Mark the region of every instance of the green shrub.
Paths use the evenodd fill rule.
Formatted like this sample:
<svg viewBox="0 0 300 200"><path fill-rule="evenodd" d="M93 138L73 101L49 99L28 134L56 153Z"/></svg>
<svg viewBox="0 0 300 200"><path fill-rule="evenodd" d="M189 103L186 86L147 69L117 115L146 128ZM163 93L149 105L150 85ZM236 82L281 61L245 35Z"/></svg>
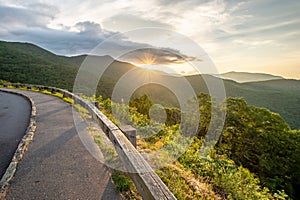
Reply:
<svg viewBox="0 0 300 200"><path fill-rule="evenodd" d="M130 179L129 177L124 175L119 172L114 172L112 175L112 180L113 180L116 187L117 191L122 192L129 191L130 189Z"/></svg>

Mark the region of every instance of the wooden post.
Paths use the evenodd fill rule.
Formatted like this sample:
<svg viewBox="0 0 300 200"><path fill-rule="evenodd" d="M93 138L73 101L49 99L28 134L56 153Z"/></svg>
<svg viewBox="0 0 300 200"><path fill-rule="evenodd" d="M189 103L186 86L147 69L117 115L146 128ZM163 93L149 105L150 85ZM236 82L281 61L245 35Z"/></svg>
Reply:
<svg viewBox="0 0 300 200"><path fill-rule="evenodd" d="M99 102L97 101L95 101L94 104L97 109L100 109L99 104Z"/></svg>
<svg viewBox="0 0 300 200"><path fill-rule="evenodd" d="M71 98L70 95L64 92L63 93L63 98Z"/></svg>
<svg viewBox="0 0 300 200"><path fill-rule="evenodd" d="M125 125L123 126L118 127L120 128L120 129L125 135L135 148L136 148L136 129L129 125Z"/></svg>
<svg viewBox="0 0 300 200"><path fill-rule="evenodd" d="M90 102L99 110L99 102L95 101Z"/></svg>

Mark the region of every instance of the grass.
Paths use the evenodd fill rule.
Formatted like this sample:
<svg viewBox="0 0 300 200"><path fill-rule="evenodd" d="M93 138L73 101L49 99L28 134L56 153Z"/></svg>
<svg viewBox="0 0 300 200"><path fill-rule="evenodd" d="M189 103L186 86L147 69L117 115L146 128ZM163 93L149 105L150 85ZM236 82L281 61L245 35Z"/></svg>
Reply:
<svg viewBox="0 0 300 200"><path fill-rule="evenodd" d="M140 195L138 193L137 189L134 184L129 175L123 172L118 171L113 169L111 177L113 182L116 187L116 190L120 193L121 197L121 199L127 199L132 200L136 199L140 200L142 199ZM104 134L100 133L97 127L93 127L93 125L91 125L87 128L89 133L93 136L94 140L102 151L104 158L103 162L109 167L110 166L115 166L116 163L121 161L118 159L118 155L115 149L112 144L108 144L108 140ZM81 116L85 116L83 117L86 121L87 120L91 118L87 110L81 106L75 104L75 109L77 109Z"/></svg>
<svg viewBox="0 0 300 200"><path fill-rule="evenodd" d="M139 195L137 189L128 174L115 170L113 170L111 177L113 182L116 187L116 189L120 194L122 199L127 199L131 200L138 199L143 199ZM107 144L107 142L104 137L107 137L103 134L99 134L99 130L91 125L87 128L89 133L93 136L94 140L100 149L104 156L104 158L103 162L105 162L109 166L115 162L119 162L118 155L115 149L112 145L113 144ZM87 109L83 108L82 106L78 104L73 104L74 107L81 116L81 117L87 121L87 120L91 118L91 117Z"/></svg>
<svg viewBox="0 0 300 200"><path fill-rule="evenodd" d="M105 159L105 162L110 163L117 161L117 159L118 155L116 151L112 146L105 143L103 137L107 137L101 134L92 134L94 138L94 140L98 145L104 155Z"/></svg>
<svg viewBox="0 0 300 200"><path fill-rule="evenodd" d="M114 171L112 174L112 179L115 185L118 192L120 192L121 196L121 199L132 200L139 200L143 199L139 196L136 188L132 180L129 176L129 175L123 172L118 171Z"/></svg>
<svg viewBox="0 0 300 200"><path fill-rule="evenodd" d="M115 171L112 175L112 180L114 181L117 191L121 192L125 192L130 190L130 182L127 176L117 171Z"/></svg>
<svg viewBox="0 0 300 200"><path fill-rule="evenodd" d="M74 100L71 98L67 97L63 97L63 94L58 92L52 93L51 91L47 90L42 90L42 91L37 88L33 87L31 87L31 89L26 88L28 87L20 87L16 88L15 86L10 85L5 88L14 89L26 90L30 91L39 92L47 95L51 95L57 97L70 104L74 104ZM1 85L0 83L0 87L3 87L2 83Z"/></svg>
<svg viewBox="0 0 300 200"><path fill-rule="evenodd" d="M193 174L190 170L183 167L180 163L176 161L176 162L156 171L156 172L163 181L174 195L175 195L177 199L213 199L217 200L222 198L217 194L215 193L213 187L209 184L202 178Z"/></svg>
<svg viewBox="0 0 300 200"><path fill-rule="evenodd" d="M78 104L74 104L73 106L83 119L87 119L85 118L90 117L89 112L89 111L80 105Z"/></svg>

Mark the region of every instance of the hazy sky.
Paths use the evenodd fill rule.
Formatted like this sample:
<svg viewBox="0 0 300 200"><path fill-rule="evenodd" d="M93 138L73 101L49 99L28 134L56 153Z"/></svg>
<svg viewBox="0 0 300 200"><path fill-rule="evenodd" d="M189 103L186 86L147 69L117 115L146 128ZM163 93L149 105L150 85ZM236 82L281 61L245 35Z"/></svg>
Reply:
<svg viewBox="0 0 300 200"><path fill-rule="evenodd" d="M102 41L115 34L146 27L157 27L180 33L193 40L206 51L220 72L235 71L265 72L292 78L300 78L300 0L252 0L248 1L226 0L207 1L203 0L189 0L185 1L169 0L116 0L90 1L74 0L66 2L59 0L34 0L30 1L12 0L0 1L0 40L32 42L57 54L72 55L87 53ZM140 47L140 42L131 40L125 37L119 37L112 46L112 48ZM185 58L191 56L182 54ZM161 51L165 54L165 48Z"/></svg>

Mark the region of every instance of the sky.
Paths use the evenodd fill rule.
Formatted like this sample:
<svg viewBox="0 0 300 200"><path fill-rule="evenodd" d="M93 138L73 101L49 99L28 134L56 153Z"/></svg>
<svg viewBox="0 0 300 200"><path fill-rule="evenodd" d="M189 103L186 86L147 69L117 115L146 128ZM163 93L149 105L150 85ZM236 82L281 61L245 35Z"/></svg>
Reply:
<svg viewBox="0 0 300 200"><path fill-rule="evenodd" d="M184 1L172 0L113 0L91 1L74 0L70 1L52 0L34 0L30 1L12 0L0 0L0 40L29 42L40 46L57 54L70 56L89 53L102 42L109 40L106 44L107 53L119 51L117 50L135 49L135 58L132 52L123 57L137 65L151 65L159 69L166 65L179 73L191 74L195 72L183 64L192 61L203 62L209 57L219 73L231 71L264 72L289 78L300 79L300 0L251 0L247 1L227 0L188 0ZM151 35L146 31L150 26L162 30L153 32L151 36L155 36L161 40L148 39ZM173 35L173 43L169 41L161 34ZM135 59L138 55L140 59ZM200 49L196 48L195 43Z"/></svg>

